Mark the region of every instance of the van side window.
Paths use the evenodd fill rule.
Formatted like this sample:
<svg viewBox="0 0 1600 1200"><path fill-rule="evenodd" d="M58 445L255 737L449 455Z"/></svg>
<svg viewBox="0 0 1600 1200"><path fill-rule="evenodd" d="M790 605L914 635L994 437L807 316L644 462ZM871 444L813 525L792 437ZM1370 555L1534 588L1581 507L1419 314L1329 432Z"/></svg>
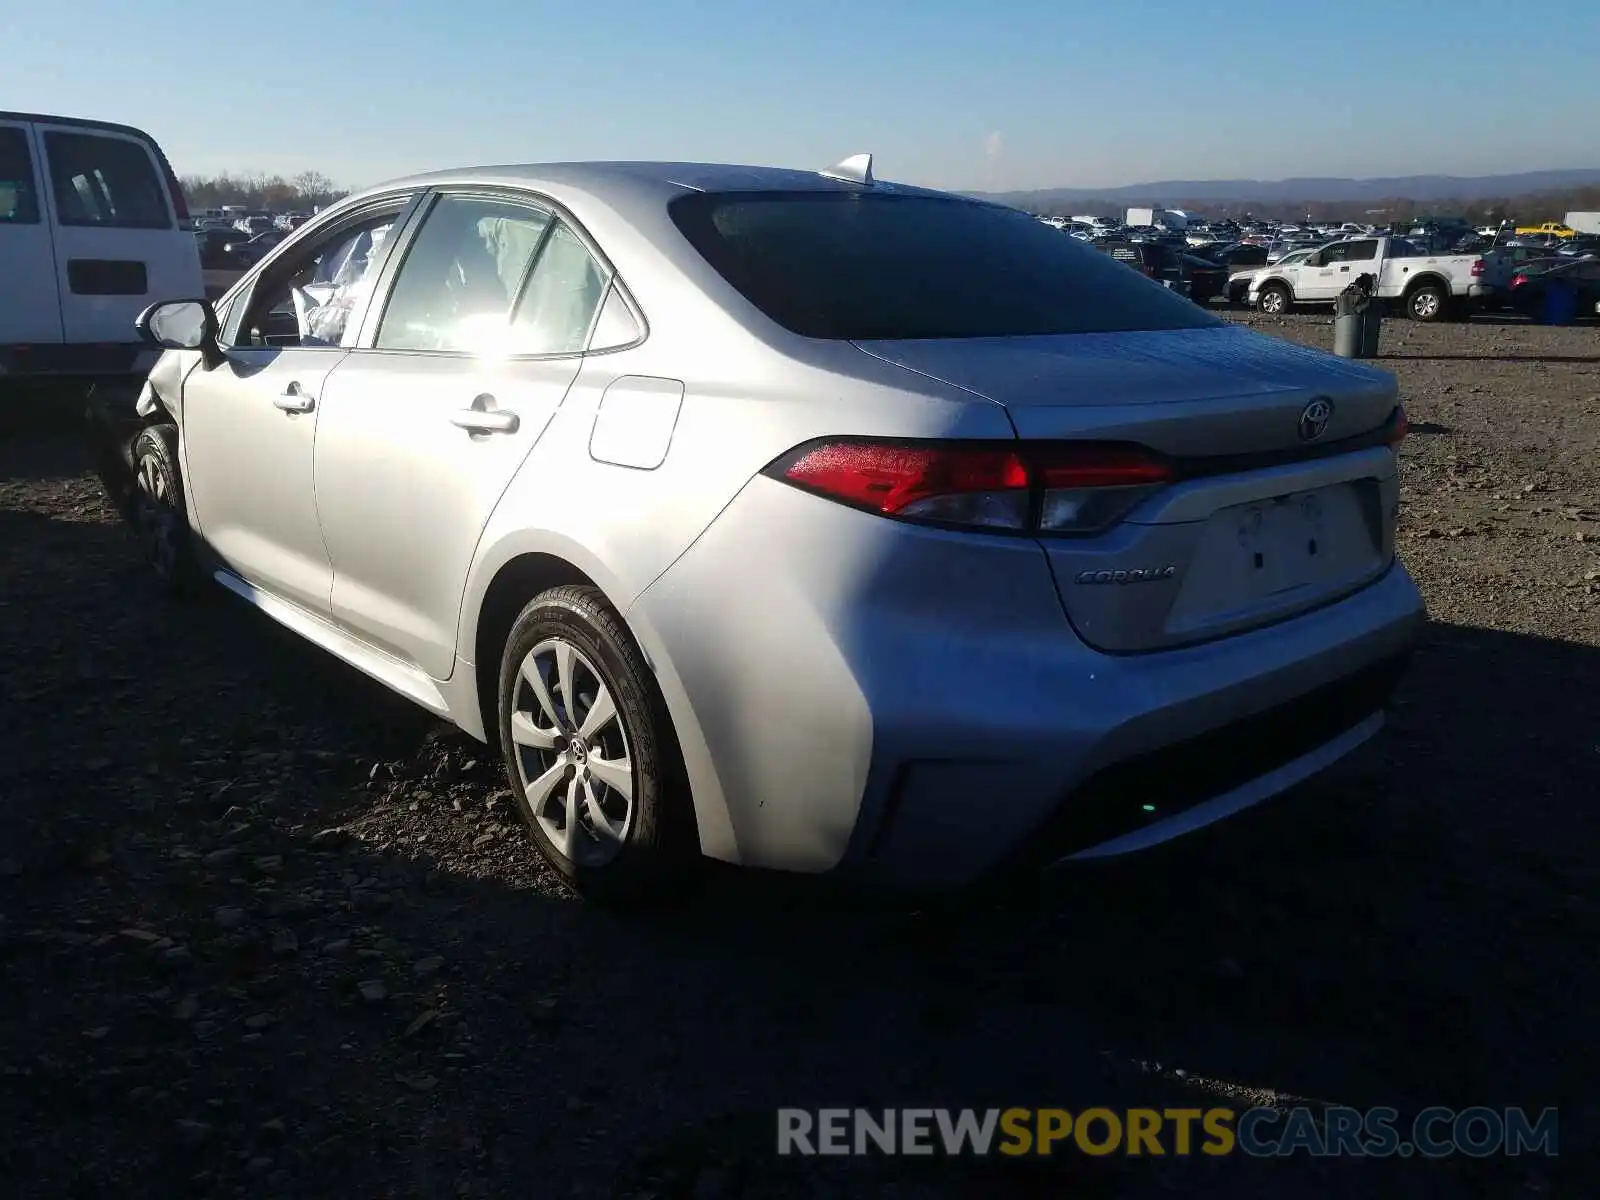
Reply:
<svg viewBox="0 0 1600 1200"><path fill-rule="evenodd" d="M144 145L124 138L81 133L48 132L44 134L45 152L58 221L64 226L97 226L139 229L171 229L172 223L166 190Z"/></svg>
<svg viewBox="0 0 1600 1200"><path fill-rule="evenodd" d="M34 224L39 222L39 211L34 182L34 174L26 136L23 129L15 126L0 126L0 224Z"/></svg>

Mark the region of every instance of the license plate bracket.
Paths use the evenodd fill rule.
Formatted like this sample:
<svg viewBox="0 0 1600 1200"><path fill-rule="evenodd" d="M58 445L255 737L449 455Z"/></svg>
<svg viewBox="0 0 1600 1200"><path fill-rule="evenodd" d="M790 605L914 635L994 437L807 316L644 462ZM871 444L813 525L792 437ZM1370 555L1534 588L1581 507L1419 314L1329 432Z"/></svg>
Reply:
<svg viewBox="0 0 1600 1200"><path fill-rule="evenodd" d="M1317 558L1327 552L1324 499L1316 490L1289 494L1239 506L1232 513L1234 540L1239 552L1236 569L1249 580L1247 591L1256 597L1266 597L1303 586L1319 575Z"/></svg>

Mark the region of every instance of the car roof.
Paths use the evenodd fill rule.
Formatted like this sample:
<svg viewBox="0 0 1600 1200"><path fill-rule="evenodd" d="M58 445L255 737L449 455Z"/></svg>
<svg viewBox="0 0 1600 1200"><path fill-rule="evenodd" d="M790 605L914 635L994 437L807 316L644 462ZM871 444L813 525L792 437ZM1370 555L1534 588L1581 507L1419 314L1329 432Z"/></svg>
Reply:
<svg viewBox="0 0 1600 1200"><path fill-rule="evenodd" d="M977 204L994 204L982 199L883 181L868 185L832 178L817 171L747 165L660 161L597 161L491 165L429 172L398 178L365 190L364 194L421 186L494 185L544 191L568 189L606 196L648 193L785 191L893 193L962 199Z"/></svg>
<svg viewBox="0 0 1600 1200"><path fill-rule="evenodd" d="M0 120L12 121L23 123L46 124L111 132L126 135L153 144L155 140L143 130L133 126L95 119L36 113L0 110Z"/></svg>

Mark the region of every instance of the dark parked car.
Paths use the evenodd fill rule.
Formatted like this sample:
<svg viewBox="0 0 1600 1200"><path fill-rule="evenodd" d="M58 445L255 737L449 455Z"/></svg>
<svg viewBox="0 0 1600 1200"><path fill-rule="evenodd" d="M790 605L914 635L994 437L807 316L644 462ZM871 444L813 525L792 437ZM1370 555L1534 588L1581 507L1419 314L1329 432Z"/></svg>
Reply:
<svg viewBox="0 0 1600 1200"><path fill-rule="evenodd" d="M1580 234L1568 239L1566 244L1556 251L1557 255L1568 258L1583 257L1600 254L1600 236Z"/></svg>
<svg viewBox="0 0 1600 1200"><path fill-rule="evenodd" d="M1577 319L1592 319L1600 315L1600 259L1549 258L1529 261L1520 265L1510 284L1510 304L1514 309L1532 318L1543 315L1550 287L1560 284L1572 288L1577 292L1575 315Z"/></svg>
<svg viewBox="0 0 1600 1200"><path fill-rule="evenodd" d="M1159 242L1107 242L1096 243L1097 248L1150 278L1180 292L1203 307L1224 291L1229 273L1229 268Z"/></svg>
<svg viewBox="0 0 1600 1200"><path fill-rule="evenodd" d="M202 269L233 269L239 264L228 252L228 245L245 241L245 236L236 229L206 229L195 233Z"/></svg>
<svg viewBox="0 0 1600 1200"><path fill-rule="evenodd" d="M1218 243L1192 249L1190 253L1233 271L1267 265L1267 251L1265 246L1244 242Z"/></svg>
<svg viewBox="0 0 1600 1200"><path fill-rule="evenodd" d="M233 240L229 241L224 248L226 255L232 259L231 265L243 268L251 267L287 237L290 231L275 229L271 229L249 237L236 233Z"/></svg>

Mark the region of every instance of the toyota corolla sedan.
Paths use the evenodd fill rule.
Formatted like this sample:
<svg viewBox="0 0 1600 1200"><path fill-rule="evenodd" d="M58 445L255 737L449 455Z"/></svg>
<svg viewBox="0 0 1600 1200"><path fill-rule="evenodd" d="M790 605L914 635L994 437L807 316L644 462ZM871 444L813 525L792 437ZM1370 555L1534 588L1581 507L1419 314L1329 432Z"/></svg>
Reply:
<svg viewBox="0 0 1600 1200"><path fill-rule="evenodd" d="M991 203L881 182L860 155L824 172L676 163L591 163L458 170L383 184L323 212L264 257L216 304L177 296L141 316L143 334L165 350L138 403L141 426L126 448L134 520L157 578L177 594L211 581L500 752L537 850L582 893L610 903L661 894L703 858L939 889L1019 866L1136 850L1214 821L1303 781L1373 735L1425 613L1395 552L1396 446L1407 426L1389 374L1234 326L1023 213Z"/></svg>

